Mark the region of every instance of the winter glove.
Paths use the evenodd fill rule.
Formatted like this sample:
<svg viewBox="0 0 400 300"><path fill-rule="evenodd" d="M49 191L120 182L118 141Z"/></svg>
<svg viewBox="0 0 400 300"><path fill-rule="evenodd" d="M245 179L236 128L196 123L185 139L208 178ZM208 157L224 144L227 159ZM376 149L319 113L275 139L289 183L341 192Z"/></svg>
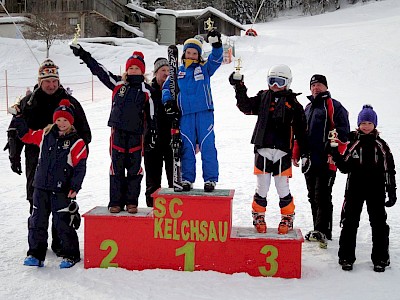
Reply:
<svg viewBox="0 0 400 300"><path fill-rule="evenodd" d="M397 200L396 190L396 187L388 186L387 187L388 200L385 202L385 206L388 207L393 207Z"/></svg>
<svg viewBox="0 0 400 300"><path fill-rule="evenodd" d="M166 102L164 106L165 106L165 110L168 120L172 122L178 120L180 116L179 110L178 109L174 101L170 100Z"/></svg>
<svg viewBox="0 0 400 300"><path fill-rule="evenodd" d="M75 230L79 229L81 222L81 217L79 213L79 207L78 205L74 197L74 199L71 199L71 201L68 207L68 210L70 214L70 221L69 226L73 227Z"/></svg>
<svg viewBox="0 0 400 300"><path fill-rule="evenodd" d="M17 131L15 128L11 128L7 131L8 141L8 142L5 149L4 150L8 149L9 151L9 157L12 171L20 175L22 174L21 162L20 153L17 148L18 148L18 142Z"/></svg>
<svg viewBox="0 0 400 300"><path fill-rule="evenodd" d="M16 137L22 138L29 130L27 123L24 118L20 117L22 116L20 115L16 116L13 116L13 117L10 123L8 132L14 130L16 130Z"/></svg>
<svg viewBox="0 0 400 300"><path fill-rule="evenodd" d="M311 160L309 156L310 155L303 155L301 158L301 170L303 174L305 174L310 170L311 164Z"/></svg>
<svg viewBox="0 0 400 300"><path fill-rule="evenodd" d="M72 49L74 55L80 58L84 61L88 61L86 60L91 56L89 52L85 51L80 44L72 44L74 43L70 44L70 48Z"/></svg>
<svg viewBox="0 0 400 300"><path fill-rule="evenodd" d="M208 32L206 39L212 46L214 48L218 48L222 47L221 34L221 33L215 30L212 30Z"/></svg>
<svg viewBox="0 0 400 300"><path fill-rule="evenodd" d="M233 86L239 86L243 84L243 82L244 76L240 74L236 74L236 72L232 72L230 76L229 77L229 83Z"/></svg>

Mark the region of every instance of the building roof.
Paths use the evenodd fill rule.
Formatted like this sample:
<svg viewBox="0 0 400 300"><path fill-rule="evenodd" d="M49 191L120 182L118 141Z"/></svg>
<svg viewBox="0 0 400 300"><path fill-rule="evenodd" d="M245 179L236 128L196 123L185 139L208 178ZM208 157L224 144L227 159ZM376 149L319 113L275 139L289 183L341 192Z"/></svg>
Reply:
<svg viewBox="0 0 400 300"><path fill-rule="evenodd" d="M145 34L136 27L131 26L122 21L113 22L120 26L126 30L126 31L134 33L135 35L139 37L143 37L144 35Z"/></svg>
<svg viewBox="0 0 400 300"><path fill-rule="evenodd" d="M176 10L178 11L167 9L156 9L155 11L151 11L134 4L130 3L125 6L137 12L146 16L154 19L158 19L160 14L162 15L169 14L173 15L177 18L191 17L200 18L208 13L213 14L242 30L246 30L240 23L236 21L232 18L218 10L212 7L208 7L204 9L184 10Z"/></svg>
<svg viewBox="0 0 400 300"><path fill-rule="evenodd" d="M241 24L232 18L218 10L212 7L208 7L204 9L188 10L181 10L177 11L178 16L181 17L193 17L200 18L208 13L211 13L232 24L242 30L246 30Z"/></svg>
<svg viewBox="0 0 400 300"><path fill-rule="evenodd" d="M0 24L4 24L21 23L29 23L30 21L31 20L25 17L0 17Z"/></svg>

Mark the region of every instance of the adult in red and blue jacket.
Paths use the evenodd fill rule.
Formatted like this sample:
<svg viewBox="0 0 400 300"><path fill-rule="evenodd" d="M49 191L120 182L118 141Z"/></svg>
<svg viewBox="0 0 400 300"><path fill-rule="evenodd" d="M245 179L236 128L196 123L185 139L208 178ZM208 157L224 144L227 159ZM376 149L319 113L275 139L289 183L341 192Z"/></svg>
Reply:
<svg viewBox="0 0 400 300"><path fill-rule="evenodd" d="M333 128L336 129L338 139L343 142L347 142L347 136L350 130L347 110L342 105L339 101L332 99L328 87L326 77L322 75L316 74L311 77L310 84L310 88L312 95L307 98L311 101L305 108L305 114L307 119L308 129L307 133L311 164L309 171L305 173L305 177L308 191L308 196L312 211L314 228L318 235L323 234L327 239L332 240L332 216L333 212L332 197L332 189L336 175L336 168L329 163L326 148L329 133ZM313 231L306 235L307 240L313 232Z"/></svg>
<svg viewBox="0 0 400 300"><path fill-rule="evenodd" d="M28 222L29 233L28 236L29 248L27 255L32 256L42 262L45 260L47 248L48 228L50 212L52 215L52 221L56 229L61 242L61 254L63 258L71 260L73 264L80 261L79 241L75 228L71 226L71 215L67 209L72 200L68 197L72 193L76 194L80 190L86 171L87 150L85 142L78 135L73 126L69 132L64 135L60 135L57 125L53 124L46 127L45 129L37 130L28 129L28 125L24 119L20 117L14 117L11 123L18 131L18 135L22 141L27 144L34 144L40 147L40 155L34 179L33 210Z"/></svg>
<svg viewBox="0 0 400 300"><path fill-rule="evenodd" d="M211 93L210 78L220 66L223 60L223 50L221 42L216 42L212 44L212 50L206 62L201 59L202 46L202 42L195 38L189 38L184 44L182 60L183 64L178 69L177 79L179 90L177 102L181 116L180 121L180 130L182 142L182 182L191 184L195 181L196 173L196 145L198 144L201 152L204 182L215 184L218 180L219 173L218 168L217 151L215 145L214 122L214 107ZM168 78L164 84L163 89L163 97L162 101L166 108L168 115L168 110L172 105L173 100L169 87L170 78ZM195 48L196 57L188 56L188 53L192 53Z"/></svg>
<svg viewBox="0 0 400 300"><path fill-rule="evenodd" d="M110 199L109 204L110 212L115 213L120 212L126 204L128 213L137 213L137 208L141 182L143 175L143 171L141 164L143 137L146 122L151 134L147 135L152 141L148 142L149 147L153 147L156 139L156 124L154 116L154 109L151 93L152 89L144 80L145 66L144 57L141 52L134 52L132 56L127 59L126 66L126 72L121 76L112 73L99 63L86 51L79 44L70 46L76 56L80 57L87 65L91 72L98 77L103 84L113 91L112 96L112 106L108 124L112 128L110 142L111 162L110 173ZM135 65L139 71L137 75L129 74L128 69Z"/></svg>

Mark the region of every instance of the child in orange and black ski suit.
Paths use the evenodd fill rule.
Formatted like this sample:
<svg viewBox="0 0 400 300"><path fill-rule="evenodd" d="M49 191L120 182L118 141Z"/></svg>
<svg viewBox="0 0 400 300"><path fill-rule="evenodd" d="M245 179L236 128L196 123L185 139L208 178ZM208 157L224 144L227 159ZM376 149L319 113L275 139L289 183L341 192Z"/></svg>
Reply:
<svg viewBox="0 0 400 300"><path fill-rule="evenodd" d="M345 193L345 198L342 209L341 218L342 229L339 242L339 262L343 270L352 270L353 264L356 259L355 253L357 232L359 225L360 217L364 201L366 202L369 219L372 230L372 251L371 258L376 272L383 272L390 263L389 250L389 227L386 222L387 218L385 207L392 207L396 202L397 198L396 193L395 166L393 156L387 144L380 136L376 128L377 124L377 115L371 106L365 105L358 117L358 128L349 134L349 143L346 151L342 157L335 147L330 147L332 155L339 170L348 175ZM386 193L388 194L388 199L385 203Z"/></svg>
<svg viewBox="0 0 400 300"><path fill-rule="evenodd" d="M235 80L232 73L229 79L230 83L235 87L236 92L237 106L242 113L249 115L257 115L257 122L255 126L251 142L254 146L255 158L254 174L257 175L257 186L252 205L253 224L259 233L265 233L266 229L265 215L267 203L267 196L273 175L279 199L279 204L281 212L281 221L278 227L278 233L285 234L292 230L295 211L295 205L289 187L289 179L292 175L291 161L294 138L296 138L302 155L307 155L306 132L307 125L303 107L296 99L297 94L293 93L290 87L292 76L290 68L285 65L277 65L270 68L268 74L268 90L262 90L255 96L247 97L247 89L242 80Z"/></svg>

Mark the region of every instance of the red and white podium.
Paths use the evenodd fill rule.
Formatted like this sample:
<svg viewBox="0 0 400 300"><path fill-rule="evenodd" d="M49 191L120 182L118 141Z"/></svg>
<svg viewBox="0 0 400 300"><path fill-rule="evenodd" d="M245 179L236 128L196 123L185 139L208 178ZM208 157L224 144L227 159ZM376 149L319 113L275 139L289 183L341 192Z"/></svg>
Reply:
<svg viewBox="0 0 400 300"><path fill-rule="evenodd" d="M84 214L84 268L119 267L131 270L159 269L169 269L190 271L203 270L211 270L230 274L240 272L245 272L253 276L267 276L289 278L301 278L301 250L304 239L299 228L295 229L286 235L279 235L276 228L268 228L267 234L256 233L254 227L232 227L232 203L234 190L216 190L210 193L195 189L189 192L175 192L171 189L163 188L154 193L154 208L139 208L137 215L124 212L117 214L108 213L107 207L96 207Z"/></svg>

